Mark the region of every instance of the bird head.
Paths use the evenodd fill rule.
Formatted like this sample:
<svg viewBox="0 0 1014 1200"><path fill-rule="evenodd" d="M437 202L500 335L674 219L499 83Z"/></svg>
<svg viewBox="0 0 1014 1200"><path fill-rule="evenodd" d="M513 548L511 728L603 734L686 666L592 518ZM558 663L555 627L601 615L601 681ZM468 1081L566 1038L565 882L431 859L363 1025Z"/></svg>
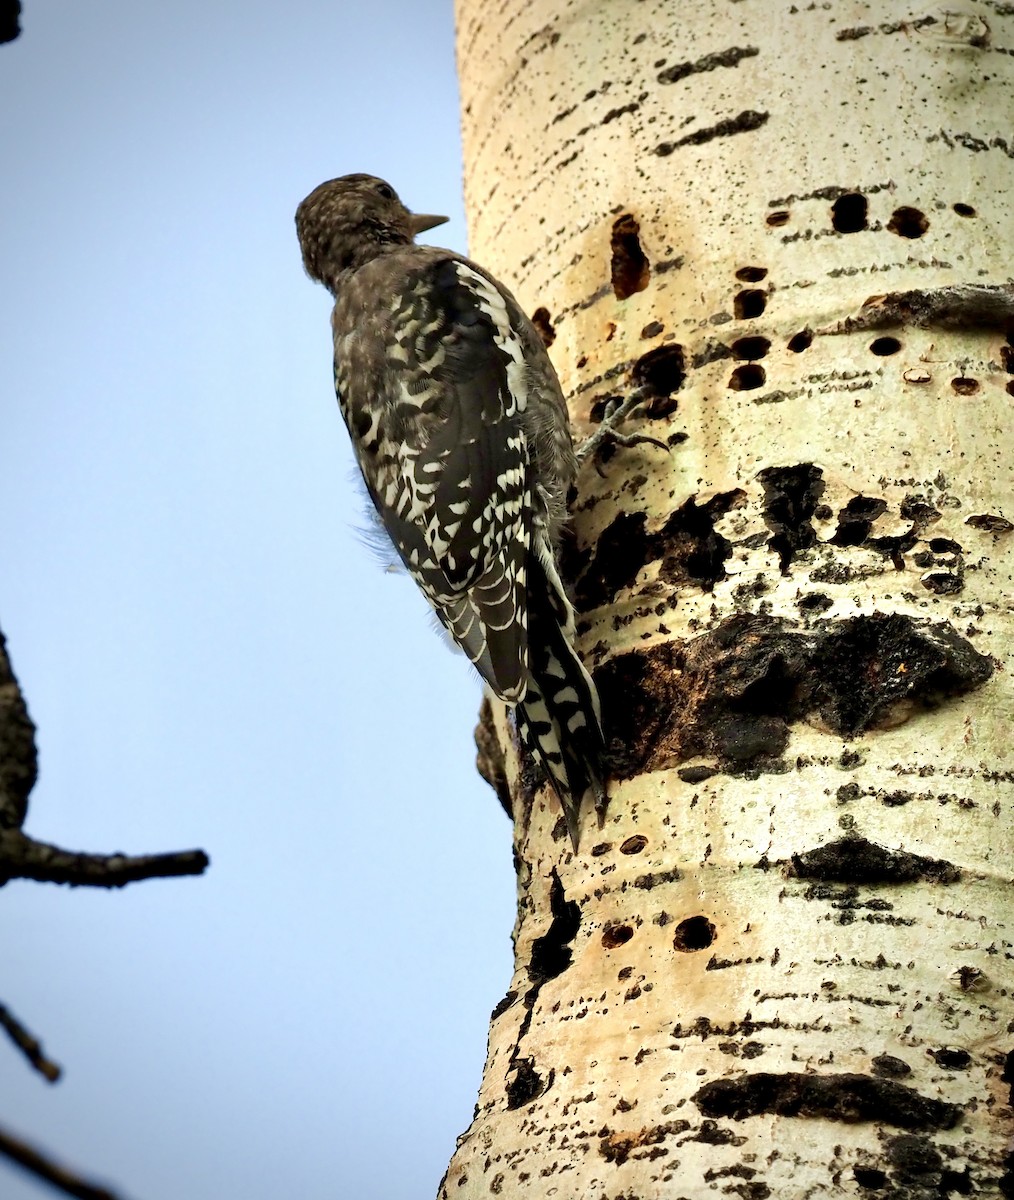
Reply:
<svg viewBox="0 0 1014 1200"><path fill-rule="evenodd" d="M296 212L297 233L307 274L335 293L341 274L354 270L394 246L410 244L418 234L447 221L445 216L411 213L386 181L367 174L351 174L322 183L303 200Z"/></svg>

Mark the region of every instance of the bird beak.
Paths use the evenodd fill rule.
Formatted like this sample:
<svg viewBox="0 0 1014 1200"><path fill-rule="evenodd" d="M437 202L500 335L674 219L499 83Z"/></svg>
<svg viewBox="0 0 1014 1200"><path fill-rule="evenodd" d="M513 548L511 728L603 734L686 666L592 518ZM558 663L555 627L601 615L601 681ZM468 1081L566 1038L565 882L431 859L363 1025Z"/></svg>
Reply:
<svg viewBox="0 0 1014 1200"><path fill-rule="evenodd" d="M448 221L448 217L440 215L420 214L410 214L409 219L409 225L413 236L431 229Z"/></svg>

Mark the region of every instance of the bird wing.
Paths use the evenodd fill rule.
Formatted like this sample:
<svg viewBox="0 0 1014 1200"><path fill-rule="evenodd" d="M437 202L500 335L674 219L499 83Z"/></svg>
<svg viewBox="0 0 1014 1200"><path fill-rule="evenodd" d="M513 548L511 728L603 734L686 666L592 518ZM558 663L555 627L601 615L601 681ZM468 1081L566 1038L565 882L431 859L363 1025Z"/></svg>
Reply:
<svg viewBox="0 0 1014 1200"><path fill-rule="evenodd" d="M528 401L529 365L517 324L526 319L494 282L462 259L414 247L406 249L410 265L387 311L382 370L375 371L374 384L385 400L381 410L367 397L358 418L353 372L338 381L370 493L397 551L421 585L436 614L496 693L510 703L522 699L527 683L526 564L530 541L529 450L521 417Z"/></svg>

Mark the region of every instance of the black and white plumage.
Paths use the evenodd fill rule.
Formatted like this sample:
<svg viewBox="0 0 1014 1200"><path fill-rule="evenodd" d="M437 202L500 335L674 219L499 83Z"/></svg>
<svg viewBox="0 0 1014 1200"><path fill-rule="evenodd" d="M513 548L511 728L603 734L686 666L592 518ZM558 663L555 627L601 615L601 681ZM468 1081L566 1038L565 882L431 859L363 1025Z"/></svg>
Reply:
<svg viewBox="0 0 1014 1200"><path fill-rule="evenodd" d="M367 488L388 536L439 618L496 695L515 708L521 740L544 768L561 804L576 849L581 799L591 790L600 817L605 807L604 746L596 688L574 649L574 613L557 571L556 546L576 465L566 409L556 374L539 336L510 293L481 267L452 251L414 244L414 237L445 219L410 213L385 181L357 173L321 184L300 205L295 219L305 269L336 297L332 318L337 396Z"/></svg>

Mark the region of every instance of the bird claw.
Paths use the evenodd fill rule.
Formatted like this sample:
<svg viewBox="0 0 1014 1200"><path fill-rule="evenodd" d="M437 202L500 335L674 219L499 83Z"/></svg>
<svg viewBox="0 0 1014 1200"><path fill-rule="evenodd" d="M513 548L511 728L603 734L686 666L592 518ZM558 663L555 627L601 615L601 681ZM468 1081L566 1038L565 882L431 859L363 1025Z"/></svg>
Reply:
<svg viewBox="0 0 1014 1200"><path fill-rule="evenodd" d="M595 462L599 453L606 445L628 447L640 444L650 444L669 452L670 446L658 439L642 434L622 434L616 427L623 421L641 404L655 397L656 393L651 387L641 386L622 399L614 398L607 403L602 420L595 432L585 439L575 453L580 467L587 461Z"/></svg>

